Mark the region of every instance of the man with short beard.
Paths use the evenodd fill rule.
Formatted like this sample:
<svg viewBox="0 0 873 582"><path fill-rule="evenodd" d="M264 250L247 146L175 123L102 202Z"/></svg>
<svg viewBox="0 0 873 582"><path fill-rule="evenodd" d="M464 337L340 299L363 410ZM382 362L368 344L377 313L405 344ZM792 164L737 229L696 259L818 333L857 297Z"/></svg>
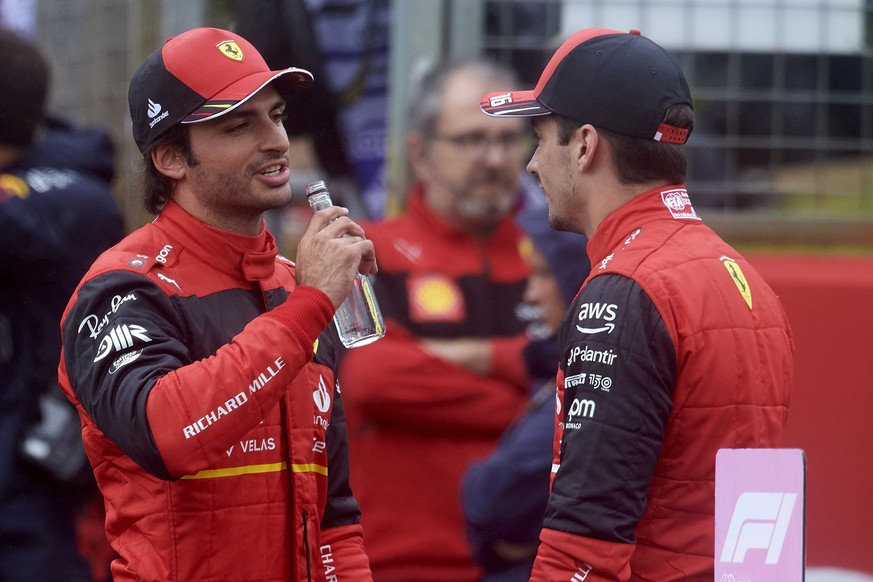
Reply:
<svg viewBox="0 0 873 582"><path fill-rule="evenodd" d="M332 207L314 214L298 245L296 264L278 255L275 240L266 229L263 212L286 205L291 198L288 138L282 122L286 113L284 95L308 89L313 81L310 72L292 67L272 71L250 43L231 31L198 27L172 38L146 58L130 82L129 101L134 138L145 164L145 206L158 216L99 257L77 288L64 313L59 381L65 394L78 409L84 443L106 504L106 537L119 556L111 565L113 580L211 581L220 580L367 581L371 579L359 523L360 511L349 487L343 407L335 377L340 345L330 320L350 292L356 273L376 273L373 245L343 207Z"/></svg>
<svg viewBox="0 0 873 582"><path fill-rule="evenodd" d="M486 61L451 62L424 75L409 101L407 151L415 179L404 212L396 218L364 226L378 250L379 271L375 289L386 320L387 334L381 341L346 353L339 377L348 411L352 481L361 506L374 578L383 581L475 581L482 575L471 557L460 506L460 479L471 461L487 456L500 435L525 405L528 381L521 353L526 343L522 296L530 269L520 251L526 239L514 222L514 212L522 202L521 162L525 151L525 125L518 119L490 119L482 116L477 104L482 90L503 85L512 74Z"/></svg>

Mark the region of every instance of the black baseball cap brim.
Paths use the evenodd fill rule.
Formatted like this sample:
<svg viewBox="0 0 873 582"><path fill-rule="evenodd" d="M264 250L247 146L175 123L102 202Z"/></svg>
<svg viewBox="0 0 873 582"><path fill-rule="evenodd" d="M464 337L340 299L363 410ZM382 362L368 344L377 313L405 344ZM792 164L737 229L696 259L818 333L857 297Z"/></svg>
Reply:
<svg viewBox="0 0 873 582"><path fill-rule="evenodd" d="M556 51L543 71L534 89L490 92L479 101L482 111L494 117L527 117L556 114L623 135L676 144L686 143L690 130L663 124L664 116L670 107L681 104L692 105L691 94L686 80L675 58L661 47L635 30L624 32L609 29L593 28L579 31L567 39Z"/></svg>

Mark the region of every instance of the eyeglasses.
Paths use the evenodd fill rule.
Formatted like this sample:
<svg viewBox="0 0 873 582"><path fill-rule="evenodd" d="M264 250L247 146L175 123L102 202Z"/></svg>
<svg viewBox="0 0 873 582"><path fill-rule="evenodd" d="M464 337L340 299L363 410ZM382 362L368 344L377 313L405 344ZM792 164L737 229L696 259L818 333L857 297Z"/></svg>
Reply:
<svg viewBox="0 0 873 582"><path fill-rule="evenodd" d="M471 157L481 158L487 155L490 146L497 146L503 155L520 155L524 148L527 136L521 132L505 132L492 137L479 131L454 135L436 135L432 138L436 141L446 141L463 153Z"/></svg>

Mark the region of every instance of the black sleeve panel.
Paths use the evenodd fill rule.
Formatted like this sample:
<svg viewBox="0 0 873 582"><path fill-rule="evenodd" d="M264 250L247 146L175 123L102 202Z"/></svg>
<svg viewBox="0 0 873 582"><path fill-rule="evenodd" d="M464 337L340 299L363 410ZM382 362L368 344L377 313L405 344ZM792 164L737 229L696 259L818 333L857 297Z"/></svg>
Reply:
<svg viewBox="0 0 873 582"><path fill-rule="evenodd" d="M516 313L526 285L526 279L522 278L512 281L493 281L481 275L459 277L453 280L463 297L463 303L466 307L464 315L455 321L445 321L415 320L412 315L412 307L410 303L409 274L380 272L375 278L375 289L384 318L398 321L415 336L443 338L472 337L512 337L525 331L526 323ZM510 318L505 314L516 314Z"/></svg>
<svg viewBox="0 0 873 582"><path fill-rule="evenodd" d="M619 275L605 274L591 280L568 311L562 324L559 342L560 366L564 373L563 432L560 467L555 477L545 520L547 528L611 542L635 543L634 530L645 510L646 496L661 448L672 404L672 391L676 377L675 349L662 318L648 296L635 281Z"/></svg>
<svg viewBox="0 0 873 582"><path fill-rule="evenodd" d="M349 481L349 460L347 430L343 403L339 384L335 383L334 402L326 438L328 457L328 482L327 501L321 525L323 529L333 527L360 523L361 511L351 489Z"/></svg>
<svg viewBox="0 0 873 582"><path fill-rule="evenodd" d="M80 289L76 302L63 324L65 362L71 385L83 407L99 429L130 457L150 473L164 479L171 478L164 465L151 432L146 412L148 395L158 379L170 371L192 362L184 343L186 335L183 322L177 315L170 298L144 276L126 272L112 272L89 281Z"/></svg>

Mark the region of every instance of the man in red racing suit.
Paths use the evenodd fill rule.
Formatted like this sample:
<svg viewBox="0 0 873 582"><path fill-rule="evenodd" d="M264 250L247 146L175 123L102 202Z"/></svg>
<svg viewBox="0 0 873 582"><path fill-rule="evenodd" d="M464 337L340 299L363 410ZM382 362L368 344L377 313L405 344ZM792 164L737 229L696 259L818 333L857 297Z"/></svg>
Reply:
<svg viewBox="0 0 873 582"><path fill-rule="evenodd" d="M555 580L547 565L554 559L563 564L559 571L588 570L582 563L593 565L595 574L586 580L614 579L595 575L598 569L621 572L628 566L633 580L703 580L712 578L714 538L714 457L720 448L779 447L792 377L791 341L786 318L775 294L746 261L695 217L684 188L675 185L644 193L605 218L590 241L587 250L595 268L565 317L559 338L559 400L563 405L557 420L554 480L538 558L542 579ZM668 204L672 196L683 200L688 217L675 218Z"/></svg>
<svg viewBox="0 0 873 582"><path fill-rule="evenodd" d="M538 582L671 581L706 581L714 579L714 460L720 448L779 447L786 418L793 373L793 345L788 321L776 295L748 262L699 220L683 184L688 166L684 145L693 126L690 89L674 57L639 33L590 28L573 34L554 54L533 91L492 93L483 97L481 108L490 115L532 116L537 146L527 170L539 178L547 196L552 227L587 234L591 272L565 316L558 337L558 391L552 487L531 579Z"/></svg>
<svg viewBox="0 0 873 582"><path fill-rule="evenodd" d="M59 369L60 387L80 412L84 443L105 501L107 539L120 557L111 564L114 580L224 581L228 580L365 581L371 578L360 525L360 511L349 487L344 414L335 372L340 345L330 319L351 286L352 278L373 251L361 228L345 218L346 209L332 208L317 213L300 242L298 267L279 255L260 211L268 195L287 202L289 172L283 161L289 143L281 123L284 105L275 86L262 82L277 77L244 39L225 30L195 29L172 39L147 62L152 68L182 59L213 58L209 79L238 75L239 62L250 94L221 119L187 129L190 161L180 162L167 143L156 146L145 119L134 131L142 151L153 150L150 161L178 176L155 221L134 232L95 261L70 300L62 321L63 352ZM204 212L202 192L197 191L200 165L218 173L226 166L228 179L246 180L237 190L212 182L207 206L220 195L255 207L225 214ZM182 116L187 108L154 90L136 91L132 82L131 103L157 118L161 109ZM212 156L229 140L233 154L218 162ZM209 224L221 215L228 226Z"/></svg>

